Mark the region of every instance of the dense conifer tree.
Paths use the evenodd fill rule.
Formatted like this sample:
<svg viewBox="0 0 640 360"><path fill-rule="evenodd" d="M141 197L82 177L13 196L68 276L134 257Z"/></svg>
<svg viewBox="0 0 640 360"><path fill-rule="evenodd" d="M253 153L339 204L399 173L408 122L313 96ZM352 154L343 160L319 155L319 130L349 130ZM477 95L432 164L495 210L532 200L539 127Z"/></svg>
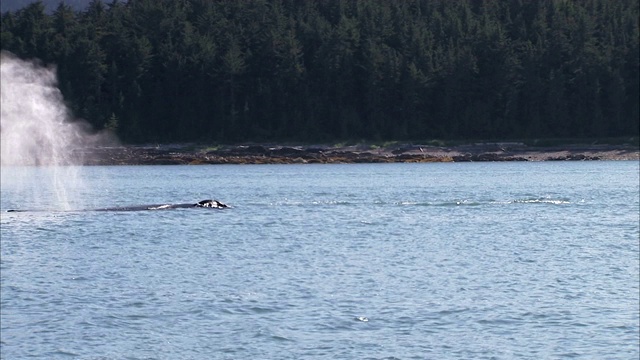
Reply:
<svg viewBox="0 0 640 360"><path fill-rule="evenodd" d="M367 139L372 140L483 139L637 136L639 120L638 0L541 1L351 0L304 1L284 0L131 0L91 1L81 12L61 3L51 14L39 0L19 10L2 14L1 33L2 49L57 65L61 89L75 114L90 121L96 128L108 127L117 131L125 141L238 141Z"/></svg>

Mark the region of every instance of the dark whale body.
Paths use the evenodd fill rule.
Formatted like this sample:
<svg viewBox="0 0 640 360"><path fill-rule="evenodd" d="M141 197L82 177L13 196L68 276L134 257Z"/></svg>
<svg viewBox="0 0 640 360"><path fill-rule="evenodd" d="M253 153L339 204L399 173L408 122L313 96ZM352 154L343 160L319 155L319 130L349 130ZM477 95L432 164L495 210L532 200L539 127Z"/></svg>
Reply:
<svg viewBox="0 0 640 360"><path fill-rule="evenodd" d="M149 205L145 205L126 207L119 207L96 209L93 211L133 211L156 210L174 209L181 208L209 208L222 209L228 207L227 205L220 202L216 200L203 200L195 204L188 203L184 204L165 204Z"/></svg>
<svg viewBox="0 0 640 360"><path fill-rule="evenodd" d="M147 205L143 205L124 207L101 208L97 209L93 209L81 210L82 211L136 211L157 210L161 210L183 208L202 208L223 209L228 207L227 205L220 202L216 200L203 200L199 202L194 204L190 203L180 204L165 204ZM13 210L13 209L6 212L20 212L43 211L41 210Z"/></svg>

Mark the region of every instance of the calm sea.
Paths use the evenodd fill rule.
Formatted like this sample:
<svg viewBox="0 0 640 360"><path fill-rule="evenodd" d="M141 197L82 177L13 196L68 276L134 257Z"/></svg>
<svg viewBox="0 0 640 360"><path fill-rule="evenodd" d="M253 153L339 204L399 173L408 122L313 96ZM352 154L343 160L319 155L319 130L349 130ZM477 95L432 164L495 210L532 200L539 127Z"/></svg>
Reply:
<svg viewBox="0 0 640 360"><path fill-rule="evenodd" d="M82 167L57 171L46 168L2 168L1 198L1 337L1 359L626 359L640 357L640 242L639 162L590 162L405 164ZM133 205L195 202L213 197L232 206L228 210L184 209L133 212L92 212L56 210ZM8 213L6 209L37 209L45 211Z"/></svg>

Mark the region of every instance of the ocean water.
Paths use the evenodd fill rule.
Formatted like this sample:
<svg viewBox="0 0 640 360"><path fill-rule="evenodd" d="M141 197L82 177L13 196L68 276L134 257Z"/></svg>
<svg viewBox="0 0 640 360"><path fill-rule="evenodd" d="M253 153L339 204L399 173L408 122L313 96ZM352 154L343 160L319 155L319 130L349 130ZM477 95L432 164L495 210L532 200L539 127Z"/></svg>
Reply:
<svg viewBox="0 0 640 360"><path fill-rule="evenodd" d="M639 162L595 162L308 165L134 166L73 168L61 172L48 168L2 168L0 231L0 354L2 359L547 359L637 359L640 355L640 194ZM196 202L210 197L231 205L227 210L185 209L127 212L62 211L58 210L149 204ZM31 212L5 212L9 209L42 210Z"/></svg>

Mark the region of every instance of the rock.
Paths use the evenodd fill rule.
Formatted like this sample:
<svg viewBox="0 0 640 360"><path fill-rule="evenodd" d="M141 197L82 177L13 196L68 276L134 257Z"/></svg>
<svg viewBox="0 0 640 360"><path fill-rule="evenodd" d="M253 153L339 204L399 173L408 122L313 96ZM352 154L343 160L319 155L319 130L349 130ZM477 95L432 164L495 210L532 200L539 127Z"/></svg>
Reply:
<svg viewBox="0 0 640 360"><path fill-rule="evenodd" d="M288 147L283 147L279 148L270 150L272 155L284 156L288 156L293 157L293 156L298 157L302 155L306 151L299 149Z"/></svg>

